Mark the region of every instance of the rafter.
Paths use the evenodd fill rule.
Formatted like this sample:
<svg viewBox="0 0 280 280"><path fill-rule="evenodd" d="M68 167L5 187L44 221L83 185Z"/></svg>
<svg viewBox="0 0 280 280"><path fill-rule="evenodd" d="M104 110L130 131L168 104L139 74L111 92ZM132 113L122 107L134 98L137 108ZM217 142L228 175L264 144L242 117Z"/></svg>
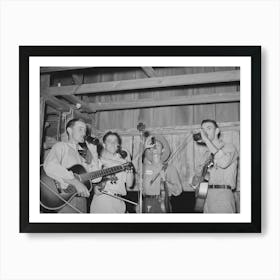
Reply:
<svg viewBox="0 0 280 280"><path fill-rule="evenodd" d="M49 88L50 84L50 74L46 74L44 75L40 75L40 93L41 97L45 99L46 104L50 106L59 111L67 111L70 109L69 105L61 101L55 97L53 96L48 95L45 91L45 89Z"/></svg>
<svg viewBox="0 0 280 280"><path fill-rule="evenodd" d="M80 109L89 113L91 113L94 111L91 108L88 104L77 97L73 95L64 95L66 96L61 96L65 99L71 103L78 109Z"/></svg>
<svg viewBox="0 0 280 280"><path fill-rule="evenodd" d="M224 82L240 82L240 70L234 70L232 71L225 71L205 73L183 75L148 78L132 80L116 81L96 83L84 84L73 86L50 87L46 89L46 94L53 96L69 95L73 94L77 95L82 94L88 94L103 93L105 94L118 91L135 90L145 89L160 88L172 87L181 86L188 86L202 84L212 84Z"/></svg>
<svg viewBox="0 0 280 280"><path fill-rule="evenodd" d="M127 109L132 109L141 108L170 106L183 105L206 104L216 103L231 102L240 102L240 92L233 92L231 93L221 93L205 94L189 96L180 97L164 99L142 99L131 101L126 101L110 103L90 103L89 105L93 111L97 112L98 111L107 111Z"/></svg>
<svg viewBox="0 0 280 280"><path fill-rule="evenodd" d="M93 68L91 67L40 67L40 73L43 74L56 72L67 71L79 70L89 68Z"/></svg>
<svg viewBox="0 0 280 280"><path fill-rule="evenodd" d="M157 73L155 71L152 67L141 67L142 69L148 77L157 77Z"/></svg>

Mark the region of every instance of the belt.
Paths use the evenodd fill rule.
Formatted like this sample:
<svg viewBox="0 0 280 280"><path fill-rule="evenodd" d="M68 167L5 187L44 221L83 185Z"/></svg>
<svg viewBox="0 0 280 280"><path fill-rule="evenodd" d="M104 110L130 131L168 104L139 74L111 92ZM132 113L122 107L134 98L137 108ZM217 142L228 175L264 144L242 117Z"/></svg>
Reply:
<svg viewBox="0 0 280 280"><path fill-rule="evenodd" d="M214 189L227 189L232 190L231 187L232 186L226 185L210 185L207 187Z"/></svg>
<svg viewBox="0 0 280 280"><path fill-rule="evenodd" d="M161 196L159 195L144 195L144 197L149 198L158 198Z"/></svg>

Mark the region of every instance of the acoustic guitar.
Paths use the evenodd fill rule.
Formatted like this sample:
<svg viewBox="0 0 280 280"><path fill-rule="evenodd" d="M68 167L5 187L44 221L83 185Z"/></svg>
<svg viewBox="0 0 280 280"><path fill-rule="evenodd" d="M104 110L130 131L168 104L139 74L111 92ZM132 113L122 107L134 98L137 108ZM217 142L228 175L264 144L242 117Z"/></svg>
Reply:
<svg viewBox="0 0 280 280"><path fill-rule="evenodd" d="M209 168L214 164L213 162L214 158L212 153L209 158L206 160L204 164L201 172L201 176L199 176L199 181L198 185L195 189L195 197L196 199L194 208L195 212L203 212L204 206L208 191L208 181L206 180L206 176Z"/></svg>
<svg viewBox="0 0 280 280"><path fill-rule="evenodd" d="M40 203L42 207L48 210L52 210L56 211L60 209L70 202L74 197L78 195L76 188L72 185L67 186L64 190L59 182L47 176L43 168L41 168L40 191ZM90 192L92 191L93 187L91 180L104 177L121 172L127 170L134 168L131 162L128 162L121 165L115 166L108 168L95 171L88 173L83 166L78 164L67 169L70 171L72 171L76 179L77 179L87 187Z"/></svg>

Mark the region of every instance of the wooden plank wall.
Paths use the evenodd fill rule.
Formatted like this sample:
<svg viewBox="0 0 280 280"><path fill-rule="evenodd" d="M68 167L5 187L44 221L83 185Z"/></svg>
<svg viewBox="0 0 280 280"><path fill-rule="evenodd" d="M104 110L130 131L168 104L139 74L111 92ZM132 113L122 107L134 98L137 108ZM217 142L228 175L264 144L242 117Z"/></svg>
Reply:
<svg viewBox="0 0 280 280"><path fill-rule="evenodd" d="M94 125L97 129L104 130L114 128L122 129L135 128L139 122L143 122L149 127L173 126L199 124L202 119L209 118L215 119L219 122L230 122L239 121L239 102L226 103L201 105L174 106L153 108L147 108L132 110L122 110L99 112L95 114ZM154 90L128 91L120 93L92 95L82 97L87 102L107 102L139 100L146 98L160 97L161 99L179 96L188 96L204 94L233 92L239 90L239 85L235 84L230 84L208 85L188 87L181 87L160 89ZM143 78L148 77L140 67L134 68L94 68L84 72L83 77L83 83L105 82L109 81L128 80ZM188 74L222 71L226 71L240 69L236 67L162 67L160 68L154 67L155 72L159 77L164 76ZM57 73L51 78L51 82L54 86L58 84L65 85L69 85L75 83L71 74Z"/></svg>
<svg viewBox="0 0 280 280"><path fill-rule="evenodd" d="M216 119L218 123L222 123L223 130L222 137L226 142L233 142L239 151L239 118L240 114L239 109L239 102L233 102L231 103L208 104L200 105L174 106L128 110L122 110L101 112L97 112L94 116L93 125L96 131L97 135L102 136L107 130L114 130L120 133L123 139L123 146L131 153L134 158L137 153L139 146L139 136L137 136L136 126L140 122L145 123L147 129L165 135L173 151L182 143L193 128L197 127L204 118ZM83 96L86 102L107 102L140 100L144 98L167 98L179 96L187 96L203 94L220 93L239 91L239 84L226 84L195 86L189 87L181 87L152 90L130 91L118 93L89 96ZM134 68L97 68L84 72L83 79L83 83L88 83L147 78L147 76L140 67ZM179 155L174 163L180 174L185 190L190 190L189 184L193 175L193 171L199 159L202 150L191 140ZM236 67L162 67L160 68L154 67L155 73L159 76L164 76L235 70L240 69ZM51 82L55 85L60 82L62 86L74 83L73 79L64 77L65 73L61 76L53 77ZM52 126L47 134L49 135L57 129Z"/></svg>
<svg viewBox="0 0 280 280"><path fill-rule="evenodd" d="M102 130L114 128L124 129L136 127L139 122L144 122L147 126L152 127L199 124L202 119L209 118L215 119L219 122L235 121L239 121L239 102L233 103L214 104L204 105L173 106L158 108L147 108L135 110L124 110L101 112L96 113L96 128ZM160 97L161 99L179 96L187 96L203 94L230 92L240 89L238 85L223 84L212 86L207 85L191 87L180 87L154 90L138 91L110 94L102 94L94 96L89 96L89 102L107 102L140 100L146 98ZM99 74L93 73L84 74L84 83L102 82L120 80L127 80L143 78L147 78L146 74L139 68L128 68L112 70L113 68L100 70ZM235 70L239 68L235 67L187 67L163 68L154 68L157 76L164 76L188 74L210 72Z"/></svg>
<svg viewBox="0 0 280 280"><path fill-rule="evenodd" d="M205 147L197 145L192 138L191 132L199 128L198 124L189 126L169 127L162 127L148 131L154 134L159 134L165 136L170 146L172 152L176 151L178 147L182 147L172 162L178 171L185 191L193 191L190 185L196 167L204 151ZM132 156L132 161L137 157L140 145L139 146L140 138L139 134L135 129L121 130L113 129L113 131L117 131L121 136L123 142L122 147L128 151ZM219 123L222 132L221 134L221 138L225 143L234 143L239 153L240 147L240 129L239 122L234 122L232 123ZM102 137L106 131L97 131L96 136ZM135 190L139 189L137 185L139 178L137 178L136 183L133 188ZM138 169L138 161L133 162L137 171ZM185 142L187 144L182 146Z"/></svg>

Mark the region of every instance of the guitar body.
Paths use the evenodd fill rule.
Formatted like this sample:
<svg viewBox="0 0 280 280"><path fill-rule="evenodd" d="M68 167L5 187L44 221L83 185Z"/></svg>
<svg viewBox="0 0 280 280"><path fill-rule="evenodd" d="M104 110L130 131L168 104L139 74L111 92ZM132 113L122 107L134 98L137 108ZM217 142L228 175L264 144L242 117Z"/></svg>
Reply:
<svg viewBox="0 0 280 280"><path fill-rule="evenodd" d="M40 202L42 207L49 210L57 211L64 207L66 203L65 201L70 202L77 194L76 188L70 184L66 189L61 190L60 183L46 175L46 174L43 168L41 168L40 187ZM79 174L83 174L87 172L82 165L75 165L67 169L73 172L75 176L79 179ZM90 180L85 182L81 182L91 191L92 187Z"/></svg>
<svg viewBox="0 0 280 280"><path fill-rule="evenodd" d="M60 183L46 175L46 174L43 168L41 168L40 191L40 203L42 207L48 210L57 211L64 207L66 203L71 201L77 194L76 188L70 184L66 189L62 189ZM104 177L120 172L124 171L128 169L133 169L133 165L129 162L128 162L121 165L88 173L85 168L81 165L77 164L67 170L72 171L75 177L88 188L89 192L92 192L93 186L91 180Z"/></svg>
<svg viewBox="0 0 280 280"><path fill-rule="evenodd" d="M195 195L196 199L194 208L195 212L203 212L204 208L204 206L208 191L208 182L201 182L198 187L197 187L195 191Z"/></svg>
<svg viewBox="0 0 280 280"><path fill-rule="evenodd" d="M209 157L205 162L201 172L201 175L197 176L199 177L199 182L198 186L195 190L195 195L196 199L194 208L195 212L203 212L204 208L204 206L208 191L208 182L210 178L208 177L210 176L208 170L210 168L214 165L214 154L211 153Z"/></svg>

